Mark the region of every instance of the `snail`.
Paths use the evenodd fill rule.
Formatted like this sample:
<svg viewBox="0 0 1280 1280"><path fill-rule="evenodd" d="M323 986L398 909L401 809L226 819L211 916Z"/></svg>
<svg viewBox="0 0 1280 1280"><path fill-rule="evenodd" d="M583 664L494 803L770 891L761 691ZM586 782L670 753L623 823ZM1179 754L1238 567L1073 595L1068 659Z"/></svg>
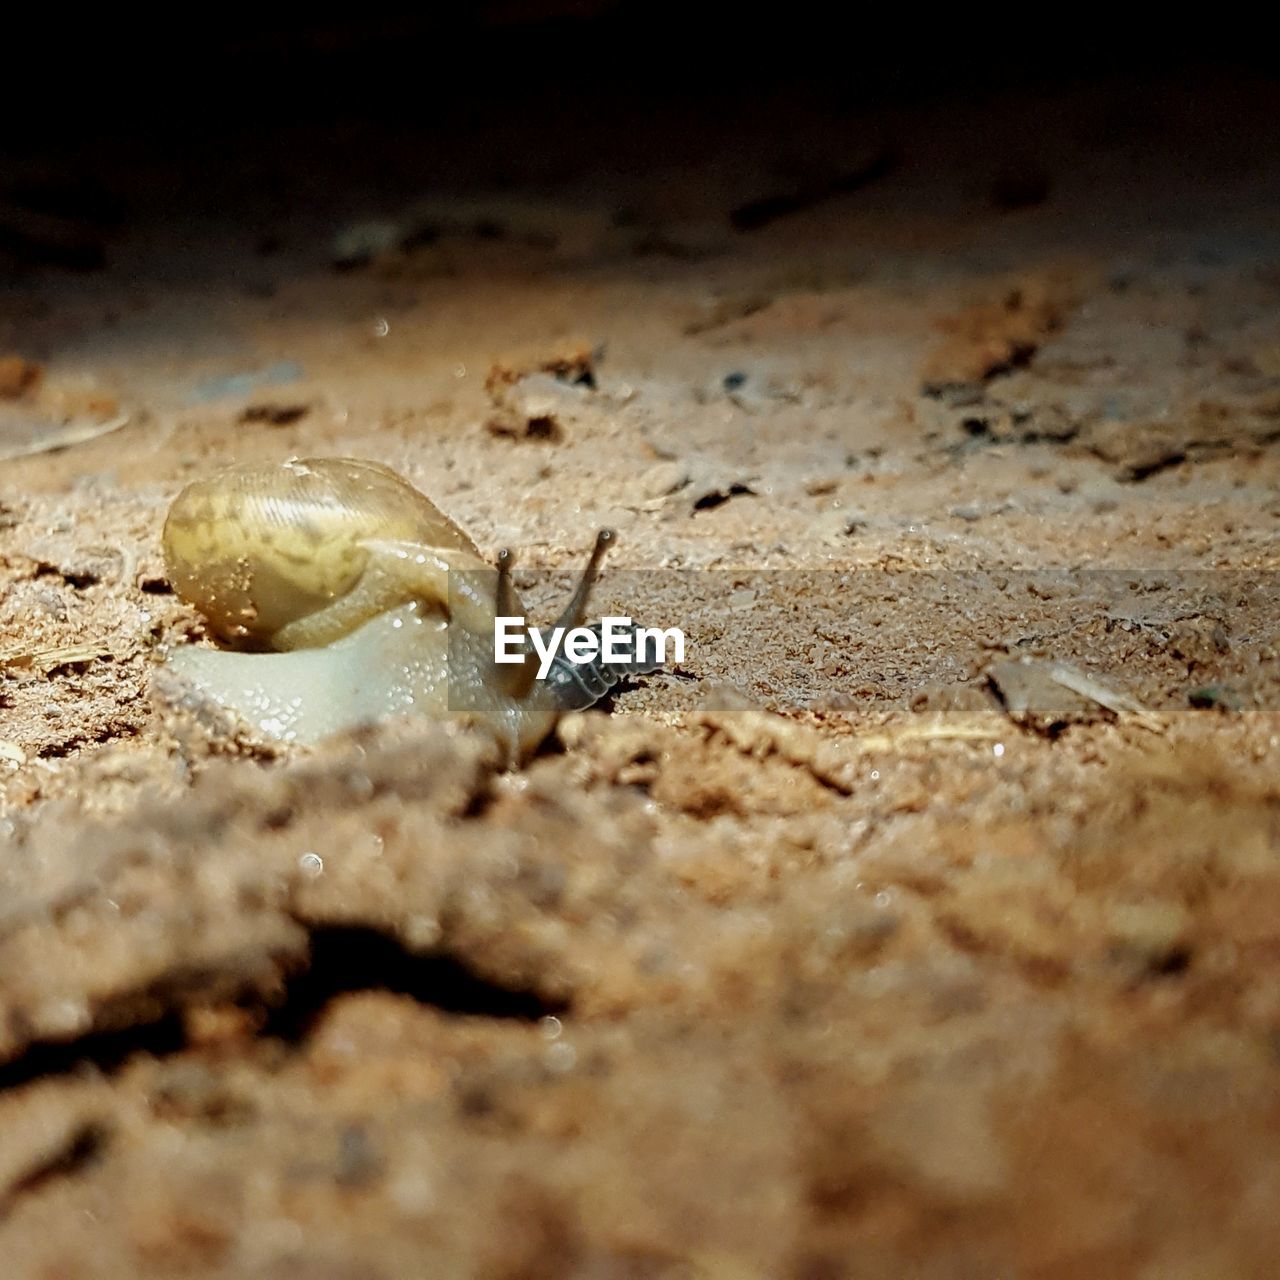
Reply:
<svg viewBox="0 0 1280 1280"><path fill-rule="evenodd" d="M161 539L170 584L181 598L200 612L223 649L188 644L171 650L166 664L200 701L233 712L268 737L309 745L343 730L404 713L463 719L489 727L512 761L534 752L563 712L591 706L621 678L658 668L642 648L625 661L571 662L560 653L540 672L529 640L546 628L525 628L520 651L499 664L495 655L495 619L525 613L511 583L512 555L502 551L495 574L468 536L425 495L382 464L349 458L322 458L230 467L189 485L173 500ZM601 562L614 534L603 529L556 627L580 624Z"/></svg>

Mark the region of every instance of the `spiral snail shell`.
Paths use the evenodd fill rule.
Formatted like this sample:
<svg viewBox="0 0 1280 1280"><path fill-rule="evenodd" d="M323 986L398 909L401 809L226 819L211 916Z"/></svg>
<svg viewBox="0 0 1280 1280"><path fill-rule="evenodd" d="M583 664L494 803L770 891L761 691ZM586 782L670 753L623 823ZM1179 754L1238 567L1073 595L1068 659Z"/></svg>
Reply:
<svg viewBox="0 0 1280 1280"><path fill-rule="evenodd" d="M171 650L166 663L197 701L231 711L267 736L308 745L340 731L402 713L465 719L488 727L514 760L534 751L563 711L590 705L622 676L655 669L657 662L596 663L572 672L562 659L548 680L536 680L532 653L515 663L497 664L494 654L495 617L524 615L510 580L511 555L501 553L496 571L488 566L469 537L421 492L383 465L345 457L233 466L189 485L172 502L161 538L168 577L177 594L201 613L213 635L230 650L188 644ZM581 622L600 562L614 535L600 532L590 558L557 626Z"/></svg>

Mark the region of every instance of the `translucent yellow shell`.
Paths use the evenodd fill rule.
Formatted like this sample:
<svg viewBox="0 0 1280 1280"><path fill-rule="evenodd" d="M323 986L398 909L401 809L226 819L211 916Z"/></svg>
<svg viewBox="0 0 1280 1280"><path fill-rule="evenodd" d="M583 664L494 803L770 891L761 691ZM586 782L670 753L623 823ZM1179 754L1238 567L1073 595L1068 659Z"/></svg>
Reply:
<svg viewBox="0 0 1280 1280"><path fill-rule="evenodd" d="M328 643L378 613L419 595L442 600L440 569L483 567L478 551L467 535L423 494L390 469L374 462L339 457L231 467L186 487L173 502L161 539L169 578L179 595L199 609L218 638L237 647L291 649ZM435 553L430 563L417 561L424 551ZM338 601L348 601L345 609L333 610ZM414 571L431 582L413 581Z"/></svg>

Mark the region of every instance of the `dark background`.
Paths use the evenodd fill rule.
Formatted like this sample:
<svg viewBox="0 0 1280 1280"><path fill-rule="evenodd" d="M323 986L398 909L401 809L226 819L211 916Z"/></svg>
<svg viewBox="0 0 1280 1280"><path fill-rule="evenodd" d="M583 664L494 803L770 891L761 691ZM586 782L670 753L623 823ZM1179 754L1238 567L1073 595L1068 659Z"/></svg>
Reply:
<svg viewBox="0 0 1280 1280"><path fill-rule="evenodd" d="M938 163L939 122L974 119L960 130L969 161L1022 170L1041 151L1046 174L1080 146L1168 157L1211 189L1223 154L1238 168L1276 148L1277 58L1270 42L1228 26L1141 29L1073 10L1027 11L1016 21L990 11L959 10L938 18L917 7L879 9L803 3L758 8L600 0L590 3L509 1L466 5L311 7L304 18L241 4L169 9L162 18L106 9L76 14L52 6L23 8L3 18L0 88L0 279L35 270L86 271L108 265L121 228L145 236L158 219L178 228L213 214L271 242L284 222L313 216L332 225L427 194L568 184L605 190L610 176L657 174L672 156L762 173L761 197L770 198L774 173L782 191L839 183L865 162L866 141L883 128L898 170ZM1086 126L1058 105L1079 89L1106 103ZM1016 177L1010 199L1035 198L1038 176L1025 192Z"/></svg>
<svg viewBox="0 0 1280 1280"><path fill-rule="evenodd" d="M989 10L960 10L933 17L921 6L887 8L800 3L760 7L597 0L593 3L510 2L462 5L309 6L304 17L241 4L171 8L163 20L104 8L75 14L55 6L25 7L5 16L1 37L6 148L21 153L36 145L128 137L168 144L246 126L381 121L397 127L440 128L458 119L507 111L625 115L658 100L750 104L781 89L818 95L829 106L863 109L906 101L969 100L1009 89L1034 90L1100 79L1185 84L1187 88L1276 72L1273 43L1234 27L1138 25L1113 12L1099 17L1075 9L1026 11L1015 21Z"/></svg>

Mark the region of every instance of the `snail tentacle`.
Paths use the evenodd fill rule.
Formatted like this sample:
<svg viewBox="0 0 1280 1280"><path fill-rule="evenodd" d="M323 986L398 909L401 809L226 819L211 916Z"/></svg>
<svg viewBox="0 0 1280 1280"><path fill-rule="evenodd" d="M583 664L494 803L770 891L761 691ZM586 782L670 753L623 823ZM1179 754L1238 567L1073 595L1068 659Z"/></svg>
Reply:
<svg viewBox="0 0 1280 1280"><path fill-rule="evenodd" d="M574 591L554 626L569 629L579 625L585 616L586 608L604 556L617 536L612 529L605 528L598 532L591 554Z"/></svg>
<svg viewBox="0 0 1280 1280"><path fill-rule="evenodd" d="M497 581L495 593L495 613L501 616L516 616L519 603L514 594L511 577L516 557L514 551L504 547L497 553Z"/></svg>

